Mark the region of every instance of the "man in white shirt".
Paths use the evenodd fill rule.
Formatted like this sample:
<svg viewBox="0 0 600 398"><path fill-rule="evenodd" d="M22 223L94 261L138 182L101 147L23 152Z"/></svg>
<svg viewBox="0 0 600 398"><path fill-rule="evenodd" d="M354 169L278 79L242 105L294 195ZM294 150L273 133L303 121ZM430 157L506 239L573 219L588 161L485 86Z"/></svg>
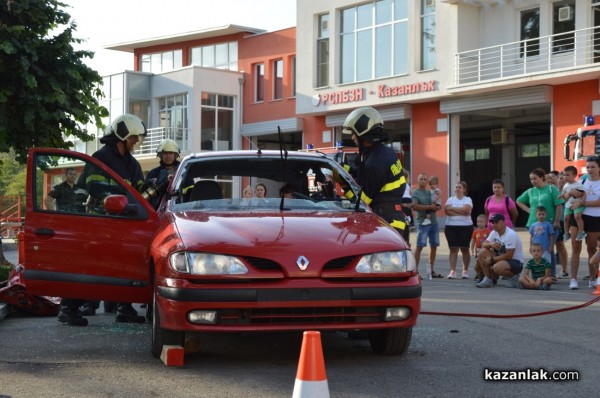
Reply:
<svg viewBox="0 0 600 398"><path fill-rule="evenodd" d="M493 230L487 239L482 245L482 249L478 255L477 265L481 268L485 276L482 281L476 284L477 287L483 288L493 286L500 275L508 278L508 282L507 287L516 287L521 272L523 268L524 256L522 242L517 233L506 225L504 215L500 214L495 214L490 218L493 228Z"/></svg>

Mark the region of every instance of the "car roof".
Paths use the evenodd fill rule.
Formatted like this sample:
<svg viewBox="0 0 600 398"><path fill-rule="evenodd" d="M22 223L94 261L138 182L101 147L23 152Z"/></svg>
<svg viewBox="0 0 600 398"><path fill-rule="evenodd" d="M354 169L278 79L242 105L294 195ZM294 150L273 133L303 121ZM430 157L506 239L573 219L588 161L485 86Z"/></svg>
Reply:
<svg viewBox="0 0 600 398"><path fill-rule="evenodd" d="M209 151L190 154L183 159L194 158L235 157L274 157L281 158L282 152L278 150L234 150L230 151ZM325 157L323 153L315 152L291 151L287 151L287 158L323 158Z"/></svg>
<svg viewBox="0 0 600 398"><path fill-rule="evenodd" d="M288 151L287 158L283 160L280 151L270 150L261 151L251 150L243 151L221 151L196 153L185 157L179 167L178 176L181 180L184 188L198 179L212 179L216 176L245 176L263 178L275 181L284 181L294 183L303 179L309 171L320 172L320 168L340 168L339 164L322 154Z"/></svg>

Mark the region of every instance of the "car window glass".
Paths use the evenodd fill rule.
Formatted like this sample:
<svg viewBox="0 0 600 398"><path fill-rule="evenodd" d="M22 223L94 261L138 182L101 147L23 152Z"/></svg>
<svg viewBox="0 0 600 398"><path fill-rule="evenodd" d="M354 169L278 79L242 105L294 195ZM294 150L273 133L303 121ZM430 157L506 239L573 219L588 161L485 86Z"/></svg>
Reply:
<svg viewBox="0 0 600 398"><path fill-rule="evenodd" d="M179 210L278 210L282 204L280 198L284 197L284 206L286 210L354 210L356 201L355 197L346 197L341 185L335 181L333 167L337 174L347 174L329 159L302 159L289 158L284 162L279 158L269 158L264 156L228 159L219 158L209 159L191 159L183 164L183 172L178 176L182 181L174 183L179 190L173 205ZM244 191L249 192L249 196L245 195Z"/></svg>
<svg viewBox="0 0 600 398"><path fill-rule="evenodd" d="M37 154L35 161L34 179L35 183L34 192L35 199L34 206L35 211L43 211L72 214L133 218L146 218L147 214L143 207L132 194L106 172L92 163L76 157L72 157L53 155ZM104 200L110 195L124 195L127 200L127 205L121 214L111 214L104 208Z"/></svg>

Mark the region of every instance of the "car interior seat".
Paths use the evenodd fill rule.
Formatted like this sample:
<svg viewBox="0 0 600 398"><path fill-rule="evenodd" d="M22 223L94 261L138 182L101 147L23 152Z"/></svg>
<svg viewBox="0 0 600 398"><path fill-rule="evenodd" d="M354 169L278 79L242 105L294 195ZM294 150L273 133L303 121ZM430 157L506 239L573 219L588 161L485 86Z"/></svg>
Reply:
<svg viewBox="0 0 600 398"><path fill-rule="evenodd" d="M222 199L223 196L220 185L215 181L211 180L202 180L195 183L193 188L191 190L189 201L206 200Z"/></svg>

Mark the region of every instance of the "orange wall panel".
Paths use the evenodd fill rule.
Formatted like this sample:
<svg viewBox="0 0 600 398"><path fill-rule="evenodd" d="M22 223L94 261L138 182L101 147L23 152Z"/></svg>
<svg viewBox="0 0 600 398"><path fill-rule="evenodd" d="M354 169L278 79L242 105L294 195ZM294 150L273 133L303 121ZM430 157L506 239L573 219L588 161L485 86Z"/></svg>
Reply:
<svg viewBox="0 0 600 398"><path fill-rule="evenodd" d="M244 72L245 81L244 86L244 106L243 123L253 123L295 117L296 100L291 95L292 84L291 77L291 62L296 52L296 27L273 32L250 36L241 41L238 50L238 70ZM283 90L283 99L273 100L273 61L282 59L284 63ZM256 64L264 63L264 102L254 102L255 84L254 68Z"/></svg>
<svg viewBox="0 0 600 398"><path fill-rule="evenodd" d="M575 133L579 127L583 127L583 115L592 115L592 101L600 99L599 88L599 81L597 79L555 86L553 90L553 131L551 135L551 140L554 144L553 153L553 162L552 169L560 171L572 163L565 160L563 151L564 147L563 143L566 135ZM600 118L596 117L596 124L600 123ZM571 155L573 148L573 144L571 144Z"/></svg>
<svg viewBox="0 0 600 398"><path fill-rule="evenodd" d="M420 173L426 173L430 176L435 175L439 178L440 184L440 188L443 194L443 204L447 198L448 186L448 165L449 161L448 154L449 149L448 136L447 132L437 133L437 119L446 118L446 114L441 114L439 110L440 106L439 102L432 102L430 103L414 104L412 107L412 128L411 155L412 159L411 182L413 187L417 187L417 178Z"/></svg>
<svg viewBox="0 0 600 398"><path fill-rule="evenodd" d="M327 127L325 121L325 116L319 116L315 117L311 116L309 117L303 117L304 133L304 150L307 144L312 144L314 148L332 147L335 146L335 142L334 127ZM323 136L322 132L327 130L331 131L331 137L332 141L324 143L322 140Z"/></svg>

